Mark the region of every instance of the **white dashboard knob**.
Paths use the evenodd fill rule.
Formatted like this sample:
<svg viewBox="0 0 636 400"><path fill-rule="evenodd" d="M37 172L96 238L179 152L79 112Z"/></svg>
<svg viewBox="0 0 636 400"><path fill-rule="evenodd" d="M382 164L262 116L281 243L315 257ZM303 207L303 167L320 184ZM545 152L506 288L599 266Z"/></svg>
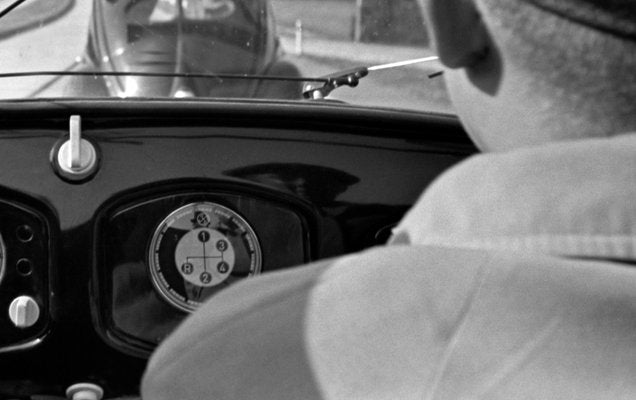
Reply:
<svg viewBox="0 0 636 400"><path fill-rule="evenodd" d="M40 313L39 307L34 299L28 296L19 296L12 301L9 307L9 315L10 319L15 326L19 328L27 328L34 325L38 320Z"/></svg>
<svg viewBox="0 0 636 400"><path fill-rule="evenodd" d="M89 383L77 383L67 388L66 395L69 400L101 400L104 394L103 389L99 386L95 384Z"/></svg>
<svg viewBox="0 0 636 400"><path fill-rule="evenodd" d="M69 139L60 146L55 159L58 165L60 173L67 179L76 180L84 179L94 173L98 164L97 152L93 144L87 140L81 137L81 119L79 115L74 115L70 117L69 128Z"/></svg>

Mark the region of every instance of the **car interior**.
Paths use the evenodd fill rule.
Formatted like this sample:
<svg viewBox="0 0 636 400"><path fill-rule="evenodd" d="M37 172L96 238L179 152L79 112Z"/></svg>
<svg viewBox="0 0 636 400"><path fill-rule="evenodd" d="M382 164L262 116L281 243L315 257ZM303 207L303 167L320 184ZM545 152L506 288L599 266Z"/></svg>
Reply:
<svg viewBox="0 0 636 400"><path fill-rule="evenodd" d="M201 302L229 284L261 274L384 244L392 229L423 190L444 170L477 151L455 116L352 106L333 101L183 100L59 100L19 100L0 105L0 232L1 236L0 295L0 398L35 399L65 398L66 389L77 383L93 383L104 389L104 398L138 397L140 379L152 350ZM180 224L194 224L200 242L215 242L219 254L235 268L221 262L212 274L203 273L194 248L180 245L188 233L175 228ZM215 281L199 290L163 267L161 263L184 252L181 274L187 280Z"/></svg>

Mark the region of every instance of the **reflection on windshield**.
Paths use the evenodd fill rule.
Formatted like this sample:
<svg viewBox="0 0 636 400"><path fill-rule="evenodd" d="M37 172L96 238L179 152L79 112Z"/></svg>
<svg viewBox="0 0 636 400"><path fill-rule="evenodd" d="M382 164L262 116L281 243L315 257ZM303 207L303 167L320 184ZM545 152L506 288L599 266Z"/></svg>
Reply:
<svg viewBox="0 0 636 400"><path fill-rule="evenodd" d="M234 1L230 0L185 0L179 3L177 0L140 0L138 1L131 1L126 8L126 12L128 21L134 21L138 23L147 24L169 22L176 20L179 16L179 6L181 6L184 18L188 21L215 21L225 19L231 17L235 12L237 7Z"/></svg>
<svg viewBox="0 0 636 400"><path fill-rule="evenodd" d="M29 0L0 20L0 73L46 70L70 71L145 72L183 75L179 77L52 77L48 76L2 79L2 98L48 97L212 97L279 98L302 101L302 83L281 81L187 78L189 73L320 77L344 70L434 55L429 48L424 26L415 0L197 0ZM344 87L333 92L329 98L359 105L389 107L452 113L442 79L428 80L428 75L441 69L439 62L371 72L356 88Z"/></svg>

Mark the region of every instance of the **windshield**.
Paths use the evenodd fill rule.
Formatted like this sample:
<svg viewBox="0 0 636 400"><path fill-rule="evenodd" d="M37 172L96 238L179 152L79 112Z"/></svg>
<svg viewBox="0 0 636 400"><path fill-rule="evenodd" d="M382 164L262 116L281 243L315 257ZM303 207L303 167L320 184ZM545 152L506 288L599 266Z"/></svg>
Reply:
<svg viewBox="0 0 636 400"><path fill-rule="evenodd" d="M0 73L48 72L44 74L0 78L0 99L50 98L175 98L186 97L219 98L282 99L305 101L308 89L324 86L326 82L310 80L361 67L368 67L368 75L361 79L356 87L345 86L330 90L327 98L355 105L453 113L442 79L428 77L442 70L438 61L426 61L390 68L375 69L369 67L413 59L428 59L433 55L416 0L56 0L26 0L0 19ZM12 5L16 0L0 0L2 11Z"/></svg>

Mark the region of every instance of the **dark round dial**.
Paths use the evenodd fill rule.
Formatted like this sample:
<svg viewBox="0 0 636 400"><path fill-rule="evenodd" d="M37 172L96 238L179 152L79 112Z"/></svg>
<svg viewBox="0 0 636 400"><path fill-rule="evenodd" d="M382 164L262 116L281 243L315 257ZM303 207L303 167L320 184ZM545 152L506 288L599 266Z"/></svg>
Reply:
<svg viewBox="0 0 636 400"><path fill-rule="evenodd" d="M170 213L157 227L150 243L148 262L153 285L163 299L182 311L193 311L205 300L220 290L238 280L260 273L261 267L261 250L255 233L245 219L227 207L211 202L200 202L186 205Z"/></svg>

